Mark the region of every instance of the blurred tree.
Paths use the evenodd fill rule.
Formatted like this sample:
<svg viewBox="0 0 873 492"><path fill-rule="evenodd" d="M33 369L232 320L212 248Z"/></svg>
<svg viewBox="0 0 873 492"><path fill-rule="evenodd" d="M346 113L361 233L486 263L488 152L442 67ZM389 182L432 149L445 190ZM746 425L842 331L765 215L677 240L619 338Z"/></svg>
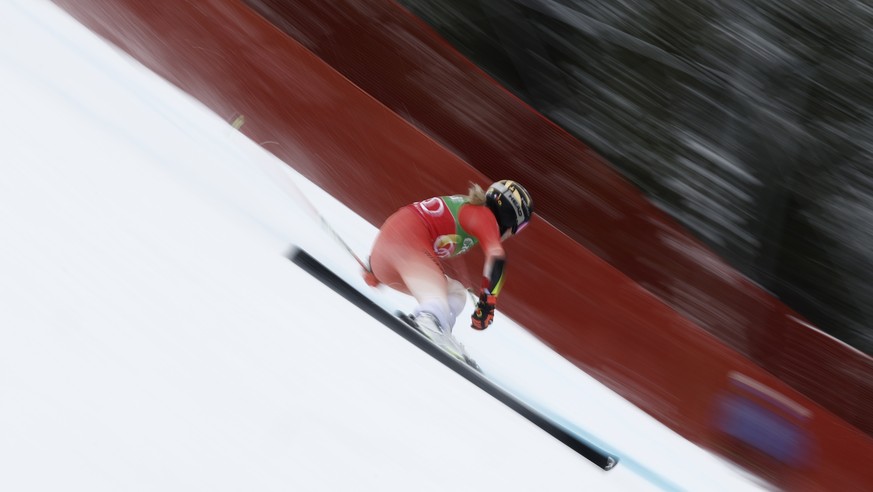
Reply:
<svg viewBox="0 0 873 492"><path fill-rule="evenodd" d="M402 4L431 24L463 53L523 99L608 158L619 171L732 264L830 333L873 355L873 248L873 183L871 134L873 119L873 8L856 1L674 0L401 0Z"/></svg>

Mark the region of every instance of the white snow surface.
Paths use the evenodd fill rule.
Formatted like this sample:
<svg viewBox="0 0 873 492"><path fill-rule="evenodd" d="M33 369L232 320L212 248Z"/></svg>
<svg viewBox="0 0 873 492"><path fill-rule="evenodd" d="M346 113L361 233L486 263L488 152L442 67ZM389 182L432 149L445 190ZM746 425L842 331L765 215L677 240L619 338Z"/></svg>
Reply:
<svg viewBox="0 0 873 492"><path fill-rule="evenodd" d="M490 378L579 435L621 457L616 469L605 472L356 308L284 257L292 245L303 247L388 309L410 309L412 299L362 284L354 261L319 225L306 204L310 201L359 254L365 257L377 229L306 180L206 108L96 36L46 0L0 1L0 133L3 142L0 181L0 491L148 491L544 490L753 490L761 486L722 460L689 443L599 384L501 314L489 330L477 333L459 323L456 332Z"/></svg>

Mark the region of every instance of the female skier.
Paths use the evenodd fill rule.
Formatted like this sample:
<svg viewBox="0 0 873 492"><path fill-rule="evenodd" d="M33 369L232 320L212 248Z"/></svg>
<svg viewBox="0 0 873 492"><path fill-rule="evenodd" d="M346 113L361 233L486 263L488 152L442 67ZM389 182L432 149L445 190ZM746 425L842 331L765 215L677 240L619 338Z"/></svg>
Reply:
<svg viewBox="0 0 873 492"><path fill-rule="evenodd" d="M484 330L492 323L497 299L504 282L506 256L501 242L516 234L526 226L532 215L532 200L525 188L510 179L493 183L486 192L478 185L472 184L467 195L441 196L431 198L405 206L389 217L381 227L370 257L371 272L363 272L368 285L375 286L381 283L413 296L419 303L413 314L417 326L436 336L450 336L457 316L464 307L467 293L461 282L446 277L440 260L465 253L480 242L485 255L481 292L471 319L473 329Z"/></svg>

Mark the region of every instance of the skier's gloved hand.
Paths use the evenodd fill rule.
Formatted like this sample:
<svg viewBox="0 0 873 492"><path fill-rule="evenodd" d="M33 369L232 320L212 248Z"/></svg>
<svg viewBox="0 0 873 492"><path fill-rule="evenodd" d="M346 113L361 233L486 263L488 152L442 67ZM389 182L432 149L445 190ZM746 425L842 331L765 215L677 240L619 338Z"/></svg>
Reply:
<svg viewBox="0 0 873 492"><path fill-rule="evenodd" d="M493 322L494 312L496 305L496 296L492 295L486 290L480 294L474 313L471 317L472 322L471 327L477 330L484 330Z"/></svg>

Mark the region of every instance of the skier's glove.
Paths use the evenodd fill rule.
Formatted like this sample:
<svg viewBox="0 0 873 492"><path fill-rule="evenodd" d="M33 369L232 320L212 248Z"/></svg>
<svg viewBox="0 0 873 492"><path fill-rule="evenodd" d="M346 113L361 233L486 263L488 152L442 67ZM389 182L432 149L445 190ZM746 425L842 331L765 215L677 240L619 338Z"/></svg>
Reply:
<svg viewBox="0 0 873 492"><path fill-rule="evenodd" d="M475 311L471 317L472 322L471 327L477 330L484 330L493 322L494 312L496 305L496 296L489 294L487 290L482 292L476 305Z"/></svg>

